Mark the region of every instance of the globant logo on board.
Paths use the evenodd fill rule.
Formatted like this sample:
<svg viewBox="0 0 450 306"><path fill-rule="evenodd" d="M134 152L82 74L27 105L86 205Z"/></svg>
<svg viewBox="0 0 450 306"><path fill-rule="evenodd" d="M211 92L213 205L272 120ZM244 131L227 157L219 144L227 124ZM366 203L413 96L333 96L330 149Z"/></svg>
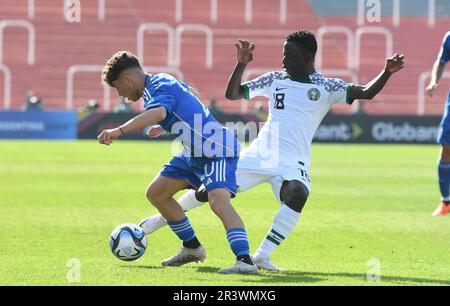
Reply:
<svg viewBox="0 0 450 306"><path fill-rule="evenodd" d="M436 140L439 132L439 127L419 126L413 126L408 123L404 123L401 125L396 125L390 122L376 122L372 128L372 135L375 140L381 142L389 141L402 142L432 142Z"/></svg>
<svg viewBox="0 0 450 306"><path fill-rule="evenodd" d="M352 139L352 135L350 127L346 124L342 123L341 124L335 125L321 125L314 136L314 139L324 141L348 141Z"/></svg>
<svg viewBox="0 0 450 306"><path fill-rule="evenodd" d="M364 132L362 128L358 124L354 123L347 124L345 123L339 123L341 124L332 125L322 124L318 129L314 137L315 140L324 141L346 141L344 142L355 140L359 138Z"/></svg>

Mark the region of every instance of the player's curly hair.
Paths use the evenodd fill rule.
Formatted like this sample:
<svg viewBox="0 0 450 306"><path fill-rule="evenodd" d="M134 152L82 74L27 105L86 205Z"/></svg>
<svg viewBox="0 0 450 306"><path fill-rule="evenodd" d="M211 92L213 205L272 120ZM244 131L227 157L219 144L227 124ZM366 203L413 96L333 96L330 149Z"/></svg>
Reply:
<svg viewBox="0 0 450 306"><path fill-rule="evenodd" d="M102 72L102 80L103 84L113 87L113 82L116 81L120 74L125 70L131 68L141 68L139 61L135 55L130 52L126 51L119 51L112 56L107 62Z"/></svg>
<svg viewBox="0 0 450 306"><path fill-rule="evenodd" d="M290 34L286 37L286 41L291 42L293 42L297 44L306 51L307 51L314 59L317 51L317 41L315 36L312 32L305 30L299 30L301 31L294 32Z"/></svg>

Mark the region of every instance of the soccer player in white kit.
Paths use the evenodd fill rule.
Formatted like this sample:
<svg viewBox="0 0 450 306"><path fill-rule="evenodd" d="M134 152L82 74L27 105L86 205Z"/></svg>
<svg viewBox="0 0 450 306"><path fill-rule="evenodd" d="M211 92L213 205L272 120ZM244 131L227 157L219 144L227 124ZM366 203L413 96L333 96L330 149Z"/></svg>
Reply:
<svg viewBox="0 0 450 306"><path fill-rule="evenodd" d="M236 44L237 52L237 64L230 78L225 96L230 100L251 99L260 95L268 98L269 116L257 139L246 149L242 151L238 164L237 175L238 192L242 192L262 183L267 182L271 184L275 197L281 205L267 235L253 256L254 263L261 269L272 270L281 270L270 262L270 256L295 228L310 192L310 179L309 175L310 159L310 150L313 137L323 118L334 104L341 103L351 104L355 99L372 99L382 90L391 75L404 67L404 55L396 54L387 60L383 71L367 85L356 85L347 83L343 80L326 78L314 68L314 60L317 49L317 44L314 34L308 31L298 31L287 36L283 49L282 70L264 74L256 79L242 84L242 77L247 65L252 61L255 45L247 41L241 40ZM207 201L207 194L202 190L188 192L180 198L179 203L186 211L196 207ZM143 220L140 224L146 233L150 233L165 225L165 221L159 214ZM158 137L162 131L157 127L149 131L149 137Z"/></svg>

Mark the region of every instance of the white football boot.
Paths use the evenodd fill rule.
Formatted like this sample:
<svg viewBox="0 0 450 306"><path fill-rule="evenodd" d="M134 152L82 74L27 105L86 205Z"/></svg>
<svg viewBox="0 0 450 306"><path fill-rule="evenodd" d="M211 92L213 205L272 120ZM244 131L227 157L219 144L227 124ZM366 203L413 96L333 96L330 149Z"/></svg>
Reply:
<svg viewBox="0 0 450 306"><path fill-rule="evenodd" d="M161 263L162 266L181 266L188 263L195 262L202 262L205 260L206 256L206 252L203 246L201 246L196 249L191 249L184 247L181 248L181 251L170 258L163 260Z"/></svg>
<svg viewBox="0 0 450 306"><path fill-rule="evenodd" d="M283 269L279 268L272 263L271 262L269 257L257 256L253 255L252 258L252 259L254 263L260 270L277 271L284 271Z"/></svg>
<svg viewBox="0 0 450 306"><path fill-rule="evenodd" d="M258 272L258 269L256 265L251 265L246 263L242 261L237 261L236 264L229 268L219 270L218 273L223 274L253 274Z"/></svg>

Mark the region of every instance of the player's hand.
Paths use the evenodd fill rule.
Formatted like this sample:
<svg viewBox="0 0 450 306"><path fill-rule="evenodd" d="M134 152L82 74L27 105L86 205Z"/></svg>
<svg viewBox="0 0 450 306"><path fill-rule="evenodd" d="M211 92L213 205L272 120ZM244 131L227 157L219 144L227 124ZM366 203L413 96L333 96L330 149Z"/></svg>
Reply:
<svg viewBox="0 0 450 306"><path fill-rule="evenodd" d="M426 91L426 93L431 97L433 97L433 92L437 90L439 85L435 83L431 83L427 86Z"/></svg>
<svg viewBox="0 0 450 306"><path fill-rule="evenodd" d="M111 129L103 130L97 138L100 144L108 145L112 144L112 141L122 136L122 133L119 128L113 128L115 129Z"/></svg>
<svg viewBox="0 0 450 306"><path fill-rule="evenodd" d="M147 132L147 136L151 138L156 138L160 137L160 136L165 134L167 132L159 125L155 125L157 126L152 126Z"/></svg>
<svg viewBox="0 0 450 306"><path fill-rule="evenodd" d="M396 53L395 55L387 59L385 68L388 72L392 74L402 69L405 65L404 58L404 56L405 55Z"/></svg>
<svg viewBox="0 0 450 306"><path fill-rule="evenodd" d="M249 63L253 60L253 56L252 52L254 51L255 47L255 45L245 40L239 40L237 44L236 42L235 45L237 49L237 59L238 63L247 65Z"/></svg>

